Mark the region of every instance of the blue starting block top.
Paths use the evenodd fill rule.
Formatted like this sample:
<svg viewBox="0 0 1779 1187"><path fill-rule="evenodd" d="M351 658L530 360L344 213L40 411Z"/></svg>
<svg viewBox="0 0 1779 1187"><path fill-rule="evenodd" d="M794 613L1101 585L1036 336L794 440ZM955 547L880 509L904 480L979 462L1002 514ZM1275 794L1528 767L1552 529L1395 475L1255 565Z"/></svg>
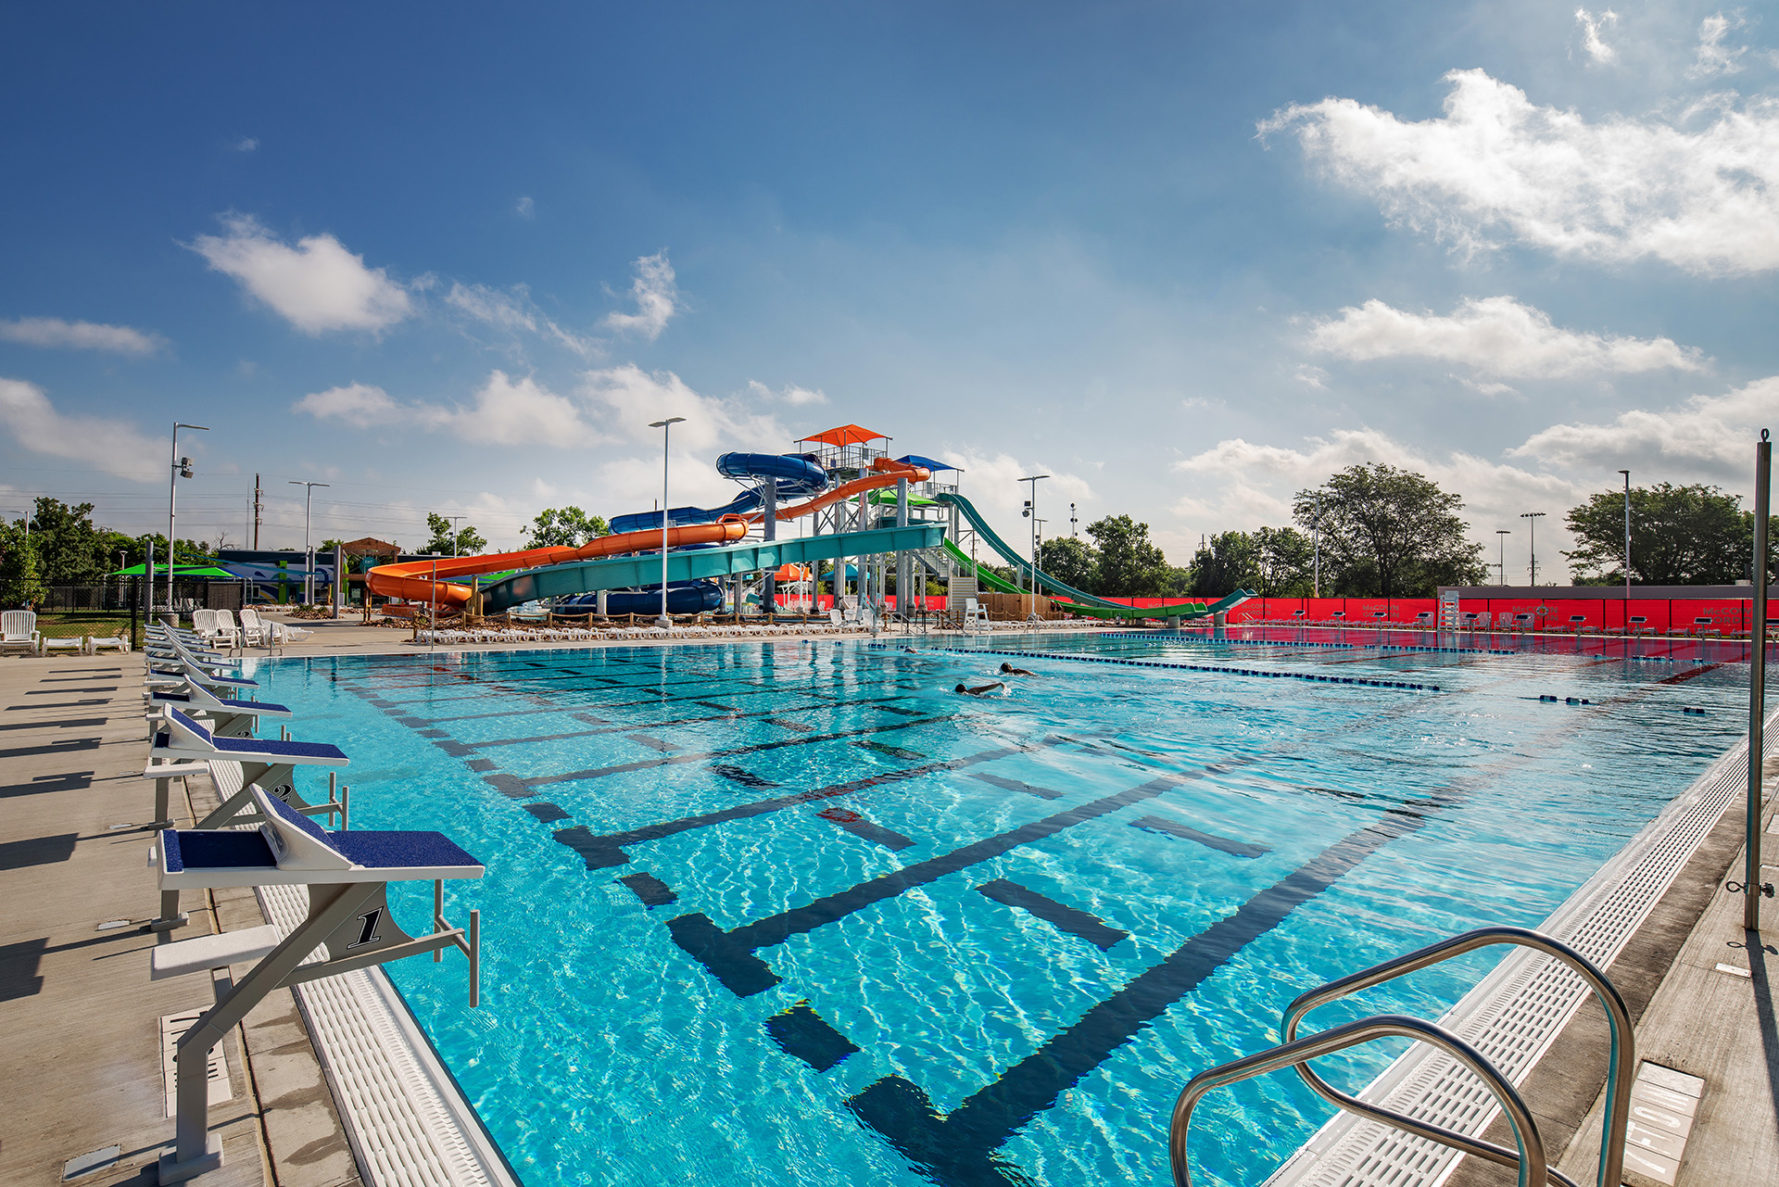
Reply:
<svg viewBox="0 0 1779 1187"><path fill-rule="evenodd" d="M198 666L175 659L168 664L150 664L150 675L169 680L179 680L189 683L200 683L210 687L251 688L258 687L257 681L244 677L218 674Z"/></svg>
<svg viewBox="0 0 1779 1187"><path fill-rule="evenodd" d="M481 878L485 870L479 861L441 833L421 830L328 832L275 796L254 785L250 790L265 819L257 830L162 830L159 847L160 886L162 890L301 884L328 884Z"/></svg>
<svg viewBox="0 0 1779 1187"><path fill-rule="evenodd" d="M171 706L187 706L193 709L218 711L223 713L281 717L292 716L290 708L279 704L217 697L200 685L188 685L188 692L155 692L151 694L151 701L156 704Z"/></svg>
<svg viewBox="0 0 1779 1187"><path fill-rule="evenodd" d="M331 744L244 738L216 737L209 729L178 708L167 705L165 718L171 730L156 737L155 750L162 754L216 758L281 765L322 765L343 766L349 763L348 756Z"/></svg>

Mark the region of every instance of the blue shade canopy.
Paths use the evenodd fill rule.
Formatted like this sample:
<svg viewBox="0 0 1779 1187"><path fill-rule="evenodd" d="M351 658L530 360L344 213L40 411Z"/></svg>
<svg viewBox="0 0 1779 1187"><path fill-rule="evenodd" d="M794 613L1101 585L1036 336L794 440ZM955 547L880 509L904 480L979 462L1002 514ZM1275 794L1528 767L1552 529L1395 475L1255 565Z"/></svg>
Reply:
<svg viewBox="0 0 1779 1187"><path fill-rule="evenodd" d="M903 463L924 468L932 472L948 470L962 472L960 468L920 455L909 454L895 460Z"/></svg>

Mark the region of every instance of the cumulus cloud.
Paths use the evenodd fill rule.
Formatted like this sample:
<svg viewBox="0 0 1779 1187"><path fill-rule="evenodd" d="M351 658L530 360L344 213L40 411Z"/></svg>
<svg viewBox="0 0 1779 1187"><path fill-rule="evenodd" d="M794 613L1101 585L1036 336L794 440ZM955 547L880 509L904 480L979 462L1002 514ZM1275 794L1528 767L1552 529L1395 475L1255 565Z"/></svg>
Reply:
<svg viewBox="0 0 1779 1187"><path fill-rule="evenodd" d="M1023 476L1045 474L1052 476L1036 484L1038 513L1046 522L1045 539L1066 535L1069 503L1084 504L1095 498L1088 480L1037 460L1022 460L1008 454L968 447L939 451L937 458L959 467L964 473L955 477L962 491L995 525L1018 525L1002 534L1004 540L1023 551L1028 545L1032 524L1020 515L1030 485L1017 481Z"/></svg>
<svg viewBox="0 0 1779 1187"><path fill-rule="evenodd" d="M652 342L657 339L677 310L678 295L673 268L664 250L634 261L635 276L630 291L637 307L636 313L614 311L606 316L604 324L615 331L637 335Z"/></svg>
<svg viewBox="0 0 1779 1187"><path fill-rule="evenodd" d="M1703 78L1736 73L1743 69L1741 59L1746 52L1746 46L1732 47L1724 44L1726 35L1743 27L1746 22L1740 11L1727 14L1719 12L1702 19L1694 62L1687 72L1689 76Z"/></svg>
<svg viewBox="0 0 1779 1187"><path fill-rule="evenodd" d="M828 403L828 397L820 389L809 389L793 384L785 386L775 391L767 385L755 380L748 380L747 387L749 392L760 399L777 401L794 406L822 405Z"/></svg>
<svg viewBox="0 0 1779 1187"><path fill-rule="evenodd" d="M30 317L13 320L0 320L0 339L40 347L107 351L124 355L145 356L156 352L166 344L159 335L124 326L42 317Z"/></svg>
<svg viewBox="0 0 1779 1187"><path fill-rule="evenodd" d="M511 290L500 290L484 285L453 282L445 297L445 303L479 322L509 333L523 332L542 336L558 343L584 358L591 358L599 353L599 345L592 340L572 333L544 314L530 297L527 285L515 285Z"/></svg>
<svg viewBox="0 0 1779 1187"><path fill-rule="evenodd" d="M414 309L408 292L381 268L367 268L362 257L349 251L331 233L301 237L294 246L282 242L252 216L234 215L225 218L223 235L201 235L188 246L206 259L212 269L236 279L251 296L268 306L301 331L313 335L336 330L380 331L407 318Z"/></svg>
<svg viewBox="0 0 1779 1187"><path fill-rule="evenodd" d="M1618 14L1609 8L1596 15L1578 7L1575 15L1578 24L1581 28L1583 48L1590 60L1599 64L1606 64L1616 60L1616 51L1604 41L1602 34L1605 30L1615 26L1618 20Z"/></svg>
<svg viewBox="0 0 1779 1187"><path fill-rule="evenodd" d="M515 203L515 213L522 218L533 218L535 211L534 199L528 195L521 195Z"/></svg>
<svg viewBox="0 0 1779 1187"><path fill-rule="evenodd" d="M1308 341L1312 349L1351 361L1415 358L1463 366L1484 374L1517 379L1552 379L1604 374L1627 374L1666 369L1697 372L1705 366L1701 353L1664 337L1645 340L1557 328L1547 314L1507 296L1465 299L1451 315L1401 311L1376 298L1341 310L1338 316L1314 322Z"/></svg>
<svg viewBox="0 0 1779 1187"><path fill-rule="evenodd" d="M166 478L164 442L150 438L113 415L95 416L67 415L56 410L42 389L26 381L0 378L0 420L20 446L32 452L88 464L109 475L136 481L158 481Z"/></svg>
<svg viewBox="0 0 1779 1187"><path fill-rule="evenodd" d="M1553 466L1609 473L1621 467L1670 476L1674 482L1703 481L1743 488L1752 474L1753 442L1762 428L1772 428L1779 414L1779 377L1766 377L1720 395L1695 395L1677 406L1654 411L1637 409L1628 411L1605 423L1574 422L1554 425L1537 432L1508 454Z"/></svg>
<svg viewBox="0 0 1779 1187"><path fill-rule="evenodd" d="M497 369L466 404L450 404L396 400L380 387L356 383L306 395L292 405L294 411L363 429L403 424L426 429L449 431L463 439L480 444L519 445L547 445L559 448L587 447L605 440L577 403L542 386L529 376L516 380Z"/></svg>
<svg viewBox="0 0 1779 1187"><path fill-rule="evenodd" d="M1327 385L1328 373L1324 368L1311 365L1301 365L1295 369L1294 377L1297 381L1317 390L1326 390Z"/></svg>
<svg viewBox="0 0 1779 1187"><path fill-rule="evenodd" d="M685 423L672 426L673 440L691 452L704 454L706 468L712 455L728 450L783 451L790 447L793 437L769 408L762 408L758 401L701 395L670 370L646 371L632 363L585 372L578 394L607 422L635 441L659 440L660 430L648 426L671 416L685 417Z"/></svg>
<svg viewBox="0 0 1779 1187"><path fill-rule="evenodd" d="M1537 106L1519 89L1475 69L1452 71L1442 117L1412 122L1350 99L1332 98L1283 109L1259 125L1260 135L1294 134L1308 158L1336 182L1373 197L1390 219L1473 252L1509 239L1561 256L1614 264L1653 258L1702 276L1759 274L1779 267L1779 99L1758 96L1736 105L1732 96L1675 124L1655 119L1610 118L1592 123L1574 111Z"/></svg>
<svg viewBox="0 0 1779 1187"><path fill-rule="evenodd" d="M251 153L257 150L259 143L258 139L254 137L241 137L229 143L228 147L230 151L241 153Z"/></svg>

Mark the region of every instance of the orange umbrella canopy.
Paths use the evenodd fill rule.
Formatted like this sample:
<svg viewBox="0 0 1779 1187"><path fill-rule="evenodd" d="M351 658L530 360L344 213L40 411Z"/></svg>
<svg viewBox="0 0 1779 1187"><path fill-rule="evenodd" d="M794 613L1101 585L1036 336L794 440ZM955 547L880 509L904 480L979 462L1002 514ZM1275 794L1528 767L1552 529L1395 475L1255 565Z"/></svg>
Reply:
<svg viewBox="0 0 1779 1187"><path fill-rule="evenodd" d="M888 440L887 435L853 424L849 424L827 430L803 439L833 446L838 448L853 444L860 444L879 439Z"/></svg>

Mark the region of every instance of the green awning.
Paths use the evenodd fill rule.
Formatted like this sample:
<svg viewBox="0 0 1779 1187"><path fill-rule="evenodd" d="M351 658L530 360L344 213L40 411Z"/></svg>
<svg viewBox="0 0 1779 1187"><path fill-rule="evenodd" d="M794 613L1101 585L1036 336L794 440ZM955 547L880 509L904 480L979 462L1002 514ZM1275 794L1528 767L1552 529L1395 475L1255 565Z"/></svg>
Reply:
<svg viewBox="0 0 1779 1187"><path fill-rule="evenodd" d="M234 580L236 575L218 567L206 565L175 565L173 569L173 577L180 578ZM119 577L141 577L145 575L144 563L112 572L108 576ZM154 569L154 575L158 578L164 578L168 571L166 564L157 564Z"/></svg>

